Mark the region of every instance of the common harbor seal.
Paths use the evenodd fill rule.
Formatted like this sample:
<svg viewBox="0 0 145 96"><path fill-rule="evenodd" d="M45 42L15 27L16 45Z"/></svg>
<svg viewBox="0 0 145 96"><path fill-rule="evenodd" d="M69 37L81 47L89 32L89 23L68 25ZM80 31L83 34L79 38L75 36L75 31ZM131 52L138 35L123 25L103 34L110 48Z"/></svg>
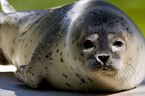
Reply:
<svg viewBox="0 0 145 96"><path fill-rule="evenodd" d="M144 37L141 32L137 26L125 13L115 6L105 1L101 0L83 0L57 8L42 10L30 11L16 12L12 6L8 4L7 0L1 0L2 6L4 13L0 13L0 45L2 52L8 61L17 67L17 71L15 73L16 77L27 85L33 88L38 88L41 82L44 80L51 86L55 88L66 90L89 91L116 91L127 90L135 87L139 85L142 81L145 75L145 41Z"/></svg>

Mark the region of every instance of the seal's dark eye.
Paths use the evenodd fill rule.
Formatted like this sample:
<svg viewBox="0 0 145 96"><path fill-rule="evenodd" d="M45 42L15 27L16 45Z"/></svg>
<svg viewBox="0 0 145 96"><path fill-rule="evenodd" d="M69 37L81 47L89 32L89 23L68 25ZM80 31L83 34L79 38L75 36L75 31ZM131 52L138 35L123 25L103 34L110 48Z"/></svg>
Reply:
<svg viewBox="0 0 145 96"><path fill-rule="evenodd" d="M86 49L93 48L94 46L93 42L89 40L86 40L83 45Z"/></svg>
<svg viewBox="0 0 145 96"><path fill-rule="evenodd" d="M114 42L113 46L120 47L124 46L122 45L124 44L120 41L115 41L117 42Z"/></svg>

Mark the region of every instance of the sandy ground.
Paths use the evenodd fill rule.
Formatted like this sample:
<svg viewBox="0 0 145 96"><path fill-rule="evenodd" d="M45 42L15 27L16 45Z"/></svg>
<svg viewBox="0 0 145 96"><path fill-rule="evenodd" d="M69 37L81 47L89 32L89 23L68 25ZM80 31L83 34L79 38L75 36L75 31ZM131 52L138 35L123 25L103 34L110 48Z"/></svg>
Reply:
<svg viewBox="0 0 145 96"><path fill-rule="evenodd" d="M0 96L145 96L145 80L143 81L141 85L136 88L129 91L122 92L118 93L102 94L87 94L87 91L86 93L70 92L66 92L58 90L51 89L35 90L32 89L26 86L22 83L16 80L16 78L14 76L13 71L17 70L14 68L16 67L10 66L1 66L0 64Z"/></svg>

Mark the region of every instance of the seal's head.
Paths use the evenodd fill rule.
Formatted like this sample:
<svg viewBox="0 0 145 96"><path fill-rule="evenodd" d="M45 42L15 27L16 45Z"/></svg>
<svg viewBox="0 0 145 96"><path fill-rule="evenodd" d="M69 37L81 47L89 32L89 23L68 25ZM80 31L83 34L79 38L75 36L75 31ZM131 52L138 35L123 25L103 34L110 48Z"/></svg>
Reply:
<svg viewBox="0 0 145 96"><path fill-rule="evenodd" d="M88 13L83 15L83 17L79 17L81 18L75 22L77 23L73 25L79 24L80 25L75 26L76 30L77 31L73 31L77 33L72 37L76 37L79 35L78 42L77 42L79 47L78 47L80 51L83 56L85 63L86 68L91 69L89 70L97 71L105 73L116 73L123 62L124 57L126 57L127 53L127 46L130 39L129 35L128 37L129 31L129 26L122 16L116 12L110 9L105 8L101 8L97 7L98 8L93 8L88 11ZM73 40L77 40L74 38L73 38ZM78 22L82 22L80 24Z"/></svg>
<svg viewBox="0 0 145 96"><path fill-rule="evenodd" d="M141 65L145 66L145 64L143 64L144 59L143 61L142 55L143 57L145 51L144 38L141 33L137 26L135 24L126 14L116 7L106 2L99 1L95 0L93 0L88 3L87 2L87 6L81 9L81 12L73 12L74 16L75 19L72 19L72 22L69 29L68 40L68 47L70 54L69 53L70 58L74 58L72 62L73 62L73 66L81 66L88 71L87 74L91 72L91 75L95 74L96 78L100 78L96 76L97 73L98 75L108 80L108 81L104 83L110 83L112 79L114 83L114 84L111 85L116 87L117 86L121 88L119 89L124 89L131 88L135 86L141 82L144 76L144 70ZM130 82L132 82L130 85L126 83ZM136 50L140 48L140 52ZM78 13L80 14L78 15L74 15ZM116 83L119 82L121 83Z"/></svg>

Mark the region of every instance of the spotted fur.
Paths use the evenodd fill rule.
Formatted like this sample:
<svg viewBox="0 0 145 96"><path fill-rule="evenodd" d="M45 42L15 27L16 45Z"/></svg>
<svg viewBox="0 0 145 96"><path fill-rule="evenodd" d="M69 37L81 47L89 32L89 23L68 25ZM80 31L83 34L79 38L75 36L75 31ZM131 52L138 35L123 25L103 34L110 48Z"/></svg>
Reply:
<svg viewBox="0 0 145 96"><path fill-rule="evenodd" d="M34 11L12 12L10 6L6 6L10 14L0 13L0 46L2 51L1 53L3 57L5 56L8 61L17 67L17 70L15 74L18 79L23 82L27 85L33 88L38 88L42 81L46 81L51 86L55 88L67 90L80 91L116 91L127 90L135 87L140 84L143 79L145 75L145 69L144 71L145 63L145 59L142 57L145 57L145 41L143 36L141 32L134 22L123 12L118 8L111 4L102 0L82 0L75 3L60 7L50 9ZM4 12L6 12L4 6L3 8Z"/></svg>

